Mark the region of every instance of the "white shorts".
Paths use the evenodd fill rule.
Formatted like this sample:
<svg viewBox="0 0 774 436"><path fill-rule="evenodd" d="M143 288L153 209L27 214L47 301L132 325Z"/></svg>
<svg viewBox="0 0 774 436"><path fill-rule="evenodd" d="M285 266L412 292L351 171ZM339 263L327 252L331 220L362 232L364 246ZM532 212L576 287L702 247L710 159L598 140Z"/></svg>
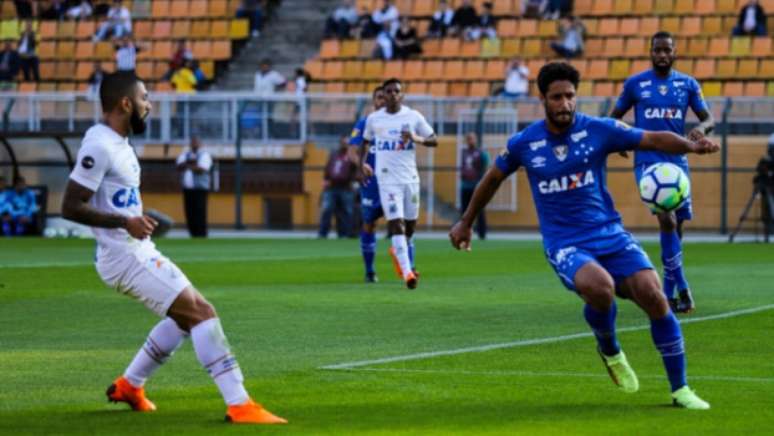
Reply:
<svg viewBox="0 0 774 436"><path fill-rule="evenodd" d="M152 246L142 247L133 252L122 253L117 255L100 256L96 264L97 272L105 283L119 292L137 299L153 312L162 317L166 316L169 308L181 292L192 284L179 268Z"/></svg>
<svg viewBox="0 0 774 436"><path fill-rule="evenodd" d="M420 196L420 190L419 183L408 183L404 184L379 184L379 193L383 211L387 222L396 219L413 220L417 220L419 214Z"/></svg>

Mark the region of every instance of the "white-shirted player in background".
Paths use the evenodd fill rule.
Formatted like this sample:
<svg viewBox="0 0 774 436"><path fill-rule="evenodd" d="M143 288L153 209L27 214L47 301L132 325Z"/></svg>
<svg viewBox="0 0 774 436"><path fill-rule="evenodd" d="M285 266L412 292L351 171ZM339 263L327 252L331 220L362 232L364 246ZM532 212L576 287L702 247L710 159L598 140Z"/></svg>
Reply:
<svg viewBox="0 0 774 436"><path fill-rule="evenodd" d="M90 128L86 133L66 189L62 212L63 217L92 227L97 241L96 269L103 281L120 292L137 299L163 319L151 331L146 341L123 374L107 390L108 401L129 403L133 410L146 412L155 410L156 406L145 397L143 386L148 378L175 352L189 335L198 359L217 385L227 405L226 419L230 422L264 424L287 423L284 419L274 416L250 398L243 385L243 375L231 351L214 308L192 285L179 268L157 250L149 238L157 223L143 212L140 194L140 169L138 160L128 140L129 133L140 134L144 132L151 107L145 85L133 73L119 72L105 77L100 86L100 96L104 118L102 122Z"/></svg>
<svg viewBox="0 0 774 436"><path fill-rule="evenodd" d="M384 82L385 107L368 116L363 136L364 140L362 150L366 150L372 142L376 148L376 163L375 174L378 182L380 199L392 241L390 252L397 270L410 290L417 286L418 278L409 257L408 242L413 236L419 212L419 204L420 192L415 150L417 145L432 147L437 146L437 138L432 128L420 113L402 104L403 97L401 81L393 78ZM371 168L361 158L361 168L365 176L371 176Z"/></svg>

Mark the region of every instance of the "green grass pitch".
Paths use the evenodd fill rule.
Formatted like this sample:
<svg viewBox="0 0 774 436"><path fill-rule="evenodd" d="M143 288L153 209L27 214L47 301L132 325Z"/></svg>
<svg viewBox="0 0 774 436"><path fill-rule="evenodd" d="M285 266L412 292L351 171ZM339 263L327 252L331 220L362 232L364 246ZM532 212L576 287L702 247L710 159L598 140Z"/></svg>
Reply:
<svg viewBox="0 0 774 436"><path fill-rule="evenodd" d="M774 422L774 250L769 245L686 244L685 260L699 310L684 321L753 308L754 312L684 324L690 383L713 407L705 412L671 408L667 381L647 328L620 333L620 340L641 380L641 391L630 396L617 391L605 373L591 336L549 342L353 366L341 371L320 367L425 353L587 333L579 299L564 289L546 263L539 243L492 241L474 244L473 253L454 252L446 241L417 241L417 263L422 275L418 290L407 292L389 267L386 241L379 241L377 265L381 283L364 285L358 241L276 240L160 240L159 249L173 259L216 307L254 398L291 423L284 427L229 426L223 422L225 408L214 385L196 360L189 342L149 382L145 389L160 410L151 414L134 413L105 401L104 390L125 368L157 318L139 304L103 286L91 264L94 242L78 240L4 239L0 241L0 434L175 434L439 434L658 434L771 434ZM647 326L646 317L629 302L619 302L618 327ZM646 245L653 260L659 257L657 245Z"/></svg>

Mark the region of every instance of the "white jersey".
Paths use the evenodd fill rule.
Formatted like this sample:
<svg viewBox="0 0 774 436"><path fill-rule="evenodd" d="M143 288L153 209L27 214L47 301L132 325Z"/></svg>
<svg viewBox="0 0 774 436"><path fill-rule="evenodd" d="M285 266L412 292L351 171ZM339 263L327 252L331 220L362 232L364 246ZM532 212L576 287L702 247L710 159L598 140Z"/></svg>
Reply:
<svg viewBox="0 0 774 436"><path fill-rule="evenodd" d="M70 179L94 192L90 202L93 207L102 212L130 217L142 216L143 208L140 193L140 166L134 150L126 137L121 136L107 125L97 124L86 132L79 151L75 167L70 175ZM112 257L135 251L140 247L153 248L152 242L147 238L141 241L134 238L123 228L104 228L92 227L98 246L97 257L98 261L105 261L104 257Z"/></svg>
<svg viewBox="0 0 774 436"><path fill-rule="evenodd" d="M423 137L431 136L434 132L421 113L404 105L396 114L387 113L386 107L370 114L367 118L363 138L372 143L376 151L376 163L375 174L380 185L387 184L419 183L419 178L416 163L416 146L412 140L405 145L401 138L401 132L408 131Z"/></svg>

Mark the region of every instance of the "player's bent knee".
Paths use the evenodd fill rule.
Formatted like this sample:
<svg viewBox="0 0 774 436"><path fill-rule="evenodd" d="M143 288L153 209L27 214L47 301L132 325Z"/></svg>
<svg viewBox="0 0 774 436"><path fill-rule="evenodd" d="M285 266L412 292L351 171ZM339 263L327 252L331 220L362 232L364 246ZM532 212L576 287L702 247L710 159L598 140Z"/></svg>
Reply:
<svg viewBox="0 0 774 436"><path fill-rule="evenodd" d="M196 325L208 319L218 317L214 308L198 291L191 287L188 287L181 292L168 311L168 315L183 329L188 331Z"/></svg>
<svg viewBox="0 0 774 436"><path fill-rule="evenodd" d="M582 298L595 309L606 310L612 305L614 297L615 285L611 276L600 266L592 262L582 266L575 276L575 287Z"/></svg>

